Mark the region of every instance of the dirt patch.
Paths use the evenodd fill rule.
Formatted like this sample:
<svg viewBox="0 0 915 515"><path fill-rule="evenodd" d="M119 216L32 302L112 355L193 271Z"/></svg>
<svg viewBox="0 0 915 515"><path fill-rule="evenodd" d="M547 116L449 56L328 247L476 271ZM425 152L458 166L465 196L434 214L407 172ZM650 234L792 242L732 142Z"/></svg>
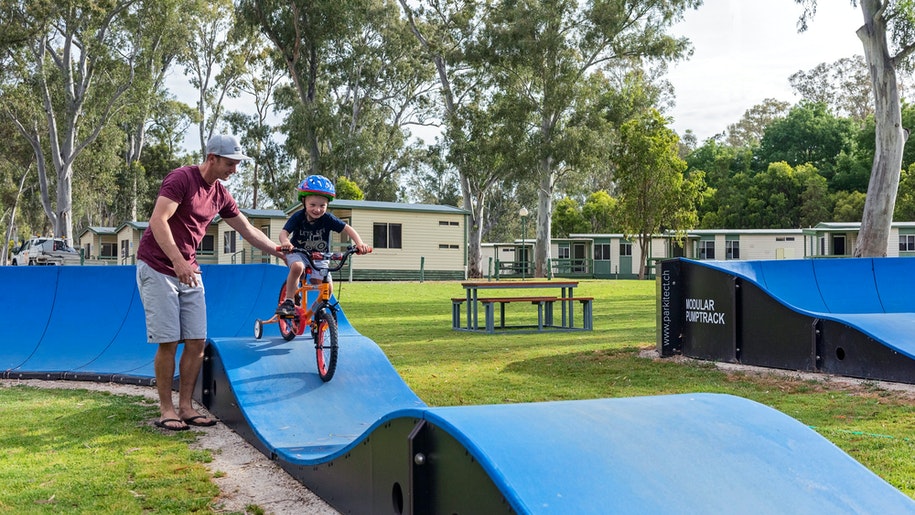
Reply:
<svg viewBox="0 0 915 515"><path fill-rule="evenodd" d="M220 488L220 494L213 504L217 512L235 512L246 513L246 507L254 505L272 515L333 515L339 513L221 422L210 428L193 428L199 435L192 448L211 450L214 460L206 465L214 476L213 482ZM81 389L93 391L104 391L116 394L141 396L157 400L155 388L121 384L65 381L26 380L0 380L0 386L23 384L36 387L66 389ZM203 406L196 406L201 413L209 414Z"/></svg>

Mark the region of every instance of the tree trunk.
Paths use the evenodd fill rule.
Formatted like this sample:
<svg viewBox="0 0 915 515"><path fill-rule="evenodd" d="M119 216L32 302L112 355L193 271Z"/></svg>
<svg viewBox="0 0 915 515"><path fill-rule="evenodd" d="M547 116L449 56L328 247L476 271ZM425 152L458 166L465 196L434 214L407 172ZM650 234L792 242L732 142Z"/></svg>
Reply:
<svg viewBox="0 0 915 515"><path fill-rule="evenodd" d="M540 181L538 191L538 205L536 230L535 263L534 277L548 277L551 254L551 224L553 181L551 158L546 157L541 160L540 168Z"/></svg>
<svg viewBox="0 0 915 515"><path fill-rule="evenodd" d="M19 187L17 193L10 210L10 218L3 244L2 255L2 259L0 259L0 265L4 266L8 264L7 257L9 250L9 244L15 224L16 210L23 191L26 178L31 168L27 168L23 174L19 182Z"/></svg>
<svg viewBox="0 0 915 515"><path fill-rule="evenodd" d="M638 275L638 280L644 280L647 272L647 263L650 245L651 235L642 233L638 238L640 253L640 259Z"/></svg>
<svg viewBox="0 0 915 515"><path fill-rule="evenodd" d="M886 24L882 12L878 14L881 2L877 0L861 0L861 6L864 18L864 25L856 31L862 42L875 96L875 113L876 131L875 152L861 226L854 252L855 257L879 257L886 256L901 170L903 150L908 133L902 126L901 108L894 60L890 57L886 37Z"/></svg>
<svg viewBox="0 0 915 515"><path fill-rule="evenodd" d="M470 194L471 188L470 181L465 175L461 174L460 180L462 185L463 205L464 209L470 212L467 249L468 268L467 273L469 278L475 279L483 277L481 264L482 260L482 224L484 209L485 192L481 192L477 198Z"/></svg>
<svg viewBox="0 0 915 515"><path fill-rule="evenodd" d="M73 246L72 221L72 165L68 162L65 167L58 175L57 194L57 211L55 232L54 236L65 238L69 245Z"/></svg>

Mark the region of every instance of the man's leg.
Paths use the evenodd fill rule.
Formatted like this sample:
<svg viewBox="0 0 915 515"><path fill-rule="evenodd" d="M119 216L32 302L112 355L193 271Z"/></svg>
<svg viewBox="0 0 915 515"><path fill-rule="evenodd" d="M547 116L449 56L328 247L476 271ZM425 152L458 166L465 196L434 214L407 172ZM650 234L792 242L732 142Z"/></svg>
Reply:
<svg viewBox="0 0 915 515"><path fill-rule="evenodd" d="M169 428L182 428L187 426L182 422L177 422L180 418L174 406L172 395L173 380L175 368L175 358L178 342L159 343L154 360L154 367L159 404L161 416L160 421L171 419L169 422L164 422Z"/></svg>
<svg viewBox="0 0 915 515"><path fill-rule="evenodd" d="M207 417L203 417L193 408L192 398L201 369L204 357L205 339L187 339L179 363L179 402L177 412L181 419L187 422L193 418L192 425L211 425L216 422Z"/></svg>

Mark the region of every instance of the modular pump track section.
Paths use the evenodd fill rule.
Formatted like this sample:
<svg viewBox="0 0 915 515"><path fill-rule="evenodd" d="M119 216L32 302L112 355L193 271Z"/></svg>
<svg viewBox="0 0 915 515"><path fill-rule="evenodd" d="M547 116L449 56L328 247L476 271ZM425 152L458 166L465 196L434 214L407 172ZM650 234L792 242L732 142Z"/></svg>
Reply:
<svg viewBox="0 0 915 515"><path fill-rule="evenodd" d="M339 318L342 351L334 380L324 384L316 373L313 347L307 335L286 343L271 325L262 340L252 338L254 319L272 314L286 268L273 265L214 265L202 267L208 300L210 339L197 397L215 415L339 511L358 514L603 513L915 513L915 502L797 420L766 406L734 396L708 393L502 405L429 407L407 387L376 344L358 333L342 312ZM1 315L5 330L0 348L0 369L6 378L64 379L153 384L153 347L146 343L144 321L132 266L88 267L1 267L0 282L10 299ZM448 323L448 299L443 299L443 327Z"/></svg>
<svg viewBox="0 0 915 515"><path fill-rule="evenodd" d="M792 370L827 373L859 378L915 384L915 257L738 261L699 261L680 259L662 262L658 273L657 346L661 356L681 354L694 358Z"/></svg>

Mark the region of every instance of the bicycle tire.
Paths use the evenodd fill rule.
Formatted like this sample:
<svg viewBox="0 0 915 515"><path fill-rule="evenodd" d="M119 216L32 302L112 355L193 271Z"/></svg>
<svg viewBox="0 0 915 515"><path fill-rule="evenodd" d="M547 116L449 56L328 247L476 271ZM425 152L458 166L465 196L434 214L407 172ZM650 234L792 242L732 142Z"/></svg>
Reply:
<svg viewBox="0 0 915 515"><path fill-rule="evenodd" d="M297 314L294 318L288 318L278 317L278 324L280 333L284 340L289 341L293 340L298 333L298 325L300 322ZM278 305L286 299L285 290L285 281L284 281L279 291Z"/></svg>
<svg viewBox="0 0 915 515"><path fill-rule="evenodd" d="M329 314L327 310L320 310L315 317L318 324L318 329L315 336L315 340L316 360L318 373L323 382L327 382L331 380L335 374L338 355L338 330L336 322L333 316Z"/></svg>

